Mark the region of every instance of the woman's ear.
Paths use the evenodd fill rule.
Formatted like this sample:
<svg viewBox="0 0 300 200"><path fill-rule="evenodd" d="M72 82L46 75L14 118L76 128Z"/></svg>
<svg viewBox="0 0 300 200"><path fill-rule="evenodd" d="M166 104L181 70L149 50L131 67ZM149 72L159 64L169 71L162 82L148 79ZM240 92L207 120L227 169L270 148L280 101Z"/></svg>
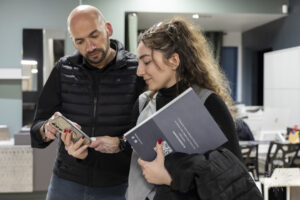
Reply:
<svg viewBox="0 0 300 200"><path fill-rule="evenodd" d="M171 65L171 67L173 70L177 70L178 67L180 63L180 59L178 53L173 53L169 59L168 60Z"/></svg>

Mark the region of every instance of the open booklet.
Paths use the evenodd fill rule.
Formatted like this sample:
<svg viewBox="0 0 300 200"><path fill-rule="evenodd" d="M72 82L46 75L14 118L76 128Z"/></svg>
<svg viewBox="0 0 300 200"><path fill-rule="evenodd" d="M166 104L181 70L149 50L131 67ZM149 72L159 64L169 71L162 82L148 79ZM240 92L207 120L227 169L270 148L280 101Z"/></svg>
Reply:
<svg viewBox="0 0 300 200"><path fill-rule="evenodd" d="M148 161L152 161L156 156L156 143L159 138L162 138L163 151L165 155L173 152L196 153L202 154L210 150L216 149L227 141L227 139L199 98L192 88L189 88L158 111L144 121L127 132L124 136L133 148L142 159Z"/></svg>

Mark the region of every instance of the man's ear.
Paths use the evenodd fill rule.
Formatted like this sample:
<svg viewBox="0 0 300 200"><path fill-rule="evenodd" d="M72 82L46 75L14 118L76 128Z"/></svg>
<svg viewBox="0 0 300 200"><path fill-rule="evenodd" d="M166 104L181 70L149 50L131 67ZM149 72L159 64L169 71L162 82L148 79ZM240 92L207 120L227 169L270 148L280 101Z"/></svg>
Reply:
<svg viewBox="0 0 300 200"><path fill-rule="evenodd" d="M113 31L112 25L108 22L106 22L105 25L109 38L111 35L112 37Z"/></svg>
<svg viewBox="0 0 300 200"><path fill-rule="evenodd" d="M178 67L180 63L180 59L178 53L173 53L169 59L168 60L171 65L171 67L173 70L177 70Z"/></svg>

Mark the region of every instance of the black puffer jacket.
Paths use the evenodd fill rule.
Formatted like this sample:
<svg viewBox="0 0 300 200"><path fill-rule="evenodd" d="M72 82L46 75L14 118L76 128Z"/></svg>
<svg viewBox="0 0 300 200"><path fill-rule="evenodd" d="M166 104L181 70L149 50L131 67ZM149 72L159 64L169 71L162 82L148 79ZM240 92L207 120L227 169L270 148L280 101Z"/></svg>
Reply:
<svg viewBox="0 0 300 200"><path fill-rule="evenodd" d="M233 155L230 151L224 148L212 151L203 155L196 154L190 155L182 153L174 153L167 156L165 160L165 165L172 178L172 182L170 187L166 186L158 186L154 200L163 200L167 199L172 200L182 200L180 199L189 200L262 200L263 198L261 194L253 180L250 176L247 170L237 157Z"/></svg>
<svg viewBox="0 0 300 200"><path fill-rule="evenodd" d="M134 55L124 50L123 46L117 40L111 40L111 47L116 50L116 56L114 60L105 67L100 69L90 66L80 54L76 54L72 56L64 57L57 62L41 94L37 108L34 121L31 132L32 147L43 148L50 144L42 141L39 130L44 121L50 117L56 111L58 111L71 120L81 125L83 131L90 136L120 136L126 132L130 127L130 117L132 108L135 101L144 88L144 82L136 77L137 60ZM127 181L129 169L131 150L129 146L124 152L113 154L105 154L89 149L88 157L84 160L78 160L71 156L65 151L64 144L60 141L58 154L54 169L54 173L59 177L79 183L84 185L100 187L117 185Z"/></svg>

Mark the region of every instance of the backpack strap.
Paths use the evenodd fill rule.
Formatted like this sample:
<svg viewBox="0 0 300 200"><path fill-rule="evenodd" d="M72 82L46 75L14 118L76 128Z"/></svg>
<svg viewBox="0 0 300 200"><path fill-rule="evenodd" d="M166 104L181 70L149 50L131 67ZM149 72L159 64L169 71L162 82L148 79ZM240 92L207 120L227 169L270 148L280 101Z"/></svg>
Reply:
<svg viewBox="0 0 300 200"><path fill-rule="evenodd" d="M202 88L197 85L193 85L192 87L200 99L200 101L204 104L207 98L213 93L214 93L213 91L205 88Z"/></svg>
<svg viewBox="0 0 300 200"><path fill-rule="evenodd" d="M139 96L139 112L140 114L142 110L146 107L150 100L149 94L150 96L151 91L147 91L143 93Z"/></svg>
<svg viewBox="0 0 300 200"><path fill-rule="evenodd" d="M207 98L213 93L214 93L213 91L205 88L202 88L197 85L193 85L192 87L200 99L200 101L204 104ZM149 94L150 96L151 91L147 91L143 93L139 96L139 113L146 107L150 100Z"/></svg>

